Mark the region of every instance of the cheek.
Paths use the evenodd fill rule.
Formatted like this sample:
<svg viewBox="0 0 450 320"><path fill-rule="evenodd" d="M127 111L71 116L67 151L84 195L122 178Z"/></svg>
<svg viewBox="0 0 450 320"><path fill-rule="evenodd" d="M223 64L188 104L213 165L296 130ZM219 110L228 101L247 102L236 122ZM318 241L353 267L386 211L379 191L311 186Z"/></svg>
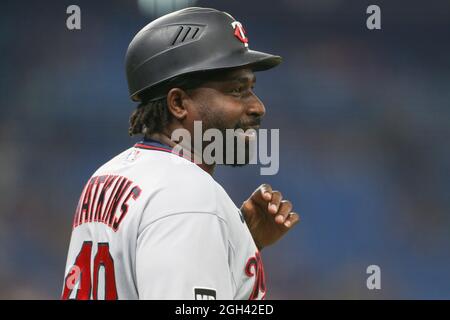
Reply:
<svg viewBox="0 0 450 320"><path fill-rule="evenodd" d="M230 99L224 99L219 106L214 112L223 122L228 124L228 127L233 127L239 122L242 117L244 113L245 109L241 103L238 103Z"/></svg>
<svg viewBox="0 0 450 320"><path fill-rule="evenodd" d="M237 103L233 101L228 97L214 97L214 99L210 99L203 104L202 105L199 110L199 118L203 121L205 128L216 128L221 129L234 128L239 122L242 117L244 110L241 104Z"/></svg>

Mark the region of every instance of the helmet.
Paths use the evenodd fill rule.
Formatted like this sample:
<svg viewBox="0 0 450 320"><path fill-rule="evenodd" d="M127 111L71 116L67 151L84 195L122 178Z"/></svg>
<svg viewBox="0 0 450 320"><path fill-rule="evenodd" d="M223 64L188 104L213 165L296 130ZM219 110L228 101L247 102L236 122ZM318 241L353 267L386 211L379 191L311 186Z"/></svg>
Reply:
<svg viewBox="0 0 450 320"><path fill-rule="evenodd" d="M126 69L130 98L135 101L141 101L143 92L162 85L175 77L201 71L205 71L238 67L247 67L255 71L267 70L279 64L282 59L278 56L252 50L248 46L248 41L241 23L237 21L228 13L209 8L191 7L170 13L155 20L138 32L129 45L126 55Z"/></svg>

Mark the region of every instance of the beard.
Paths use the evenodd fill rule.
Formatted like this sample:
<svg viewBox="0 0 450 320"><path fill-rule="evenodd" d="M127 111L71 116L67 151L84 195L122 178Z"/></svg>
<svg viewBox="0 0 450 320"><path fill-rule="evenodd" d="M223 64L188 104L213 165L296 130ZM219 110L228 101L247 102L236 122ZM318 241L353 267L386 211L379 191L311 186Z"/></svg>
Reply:
<svg viewBox="0 0 450 320"><path fill-rule="evenodd" d="M231 139L225 139L224 144L224 157L223 162L225 165L229 165L233 167L239 167L244 166L250 163L254 156L255 152L255 148L253 144L253 139L256 139L256 136L252 137L244 133L244 128L240 126L236 126L231 132L235 133L232 136L230 133ZM232 161L229 160L232 159Z"/></svg>
<svg viewBox="0 0 450 320"><path fill-rule="evenodd" d="M205 112L200 112L202 119L202 134L209 129L215 129L219 130L222 136L222 144L218 146L222 148L222 154L216 154L215 151L211 152L211 156L218 160L216 164L222 164L234 167L241 167L251 163L256 153L256 144L257 140L256 135L256 130L252 129L248 131L246 129L252 126L260 125L261 118L256 118L250 123L244 123L240 120L236 123L230 125L224 122L224 117L219 114L213 114L210 109ZM204 141L202 145L202 153L208 145L215 143L214 139L211 141Z"/></svg>

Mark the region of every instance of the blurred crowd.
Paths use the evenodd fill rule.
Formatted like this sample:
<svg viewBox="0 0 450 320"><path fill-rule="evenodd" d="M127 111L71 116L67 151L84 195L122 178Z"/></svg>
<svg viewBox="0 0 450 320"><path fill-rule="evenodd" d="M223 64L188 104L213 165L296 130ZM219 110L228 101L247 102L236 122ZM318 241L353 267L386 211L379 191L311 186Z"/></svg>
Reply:
<svg viewBox="0 0 450 320"><path fill-rule="evenodd" d="M177 1L166 7L146 6L144 1L79 1L83 29L70 32L66 27L68 1L3 1L0 33L2 58L0 125L0 299L56 299L60 297L73 214L82 187L94 170L137 140L128 136L128 117L136 105L129 100L124 69L124 55L129 42L138 30L161 13L185 5L211 6L229 12L244 25L252 48L281 55L285 60L280 67L257 75L256 91L268 110L262 127L280 129L280 172L274 176L260 176L258 166L218 168L216 178L239 206L260 183L269 183L292 201L302 220L296 229L277 244L262 252L269 289L267 299L356 298L450 298L450 60L450 3L446 1L376 1L382 11L382 30L370 31L365 27L367 1L312 0ZM368 265L379 265L382 273L382 290L367 290Z"/></svg>

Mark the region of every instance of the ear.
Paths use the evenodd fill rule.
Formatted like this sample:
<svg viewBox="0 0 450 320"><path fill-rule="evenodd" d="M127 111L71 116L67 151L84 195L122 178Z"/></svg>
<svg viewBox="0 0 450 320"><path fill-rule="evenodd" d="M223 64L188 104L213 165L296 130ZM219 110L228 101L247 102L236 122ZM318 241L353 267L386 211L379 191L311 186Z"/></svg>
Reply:
<svg viewBox="0 0 450 320"><path fill-rule="evenodd" d="M179 88L172 88L167 95L167 103L168 109L172 116L176 119L180 121L184 120L187 116L188 112L187 103L190 98L185 91Z"/></svg>

